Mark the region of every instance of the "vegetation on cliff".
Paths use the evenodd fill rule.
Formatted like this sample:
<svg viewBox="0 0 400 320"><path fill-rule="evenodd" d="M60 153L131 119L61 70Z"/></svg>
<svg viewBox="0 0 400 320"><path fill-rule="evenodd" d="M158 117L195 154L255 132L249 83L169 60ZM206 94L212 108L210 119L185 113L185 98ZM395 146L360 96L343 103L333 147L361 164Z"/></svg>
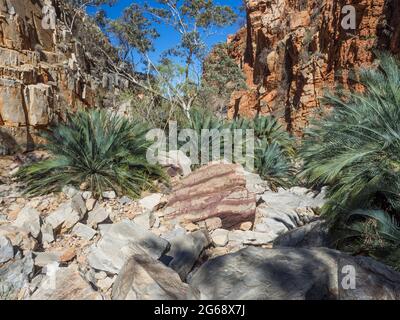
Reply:
<svg viewBox="0 0 400 320"><path fill-rule="evenodd" d="M366 253L386 259L400 267L398 247L400 242L400 178L399 174L400 166L399 154L400 150L400 62L385 52L377 56L379 67L364 69L359 73L360 82L364 87L364 92L337 92L326 96L325 103L333 107L331 113L326 117L315 122L306 135L301 154L304 160L304 169L302 176L315 186L329 185L328 201L323 210L323 214L330 219L340 248L345 248L357 253Z"/></svg>

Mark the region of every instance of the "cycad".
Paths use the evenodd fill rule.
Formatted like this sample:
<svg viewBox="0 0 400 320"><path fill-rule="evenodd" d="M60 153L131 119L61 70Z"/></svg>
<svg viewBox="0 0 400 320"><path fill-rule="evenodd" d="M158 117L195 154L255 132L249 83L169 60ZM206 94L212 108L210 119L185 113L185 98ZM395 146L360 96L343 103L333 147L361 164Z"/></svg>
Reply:
<svg viewBox="0 0 400 320"><path fill-rule="evenodd" d="M388 206L392 211L400 212L400 175L400 70L399 63L392 57L386 54L380 54L380 69L364 69L360 74L360 82L366 87L364 92L341 93L337 95L326 95L326 103L334 107L330 115L316 123L314 127L307 133L301 154L304 159L304 170L302 174L313 185L330 185L328 205L324 209L325 213L333 215L343 210L349 212L361 207L377 206L386 210Z"/></svg>
<svg viewBox="0 0 400 320"><path fill-rule="evenodd" d="M295 155L294 145L294 141L287 131L283 129L281 124L277 120L277 119L270 116L257 116L252 123L252 127L254 130L255 137L262 141L266 141L270 144L276 143L284 149L291 156Z"/></svg>
<svg viewBox="0 0 400 320"><path fill-rule="evenodd" d="M370 244L369 249L364 247L368 254L376 256L378 251L381 258L386 261L390 256L397 256L397 264L400 260L398 252L393 250L400 242L400 234L397 227L400 215L400 63L393 57L387 54L379 54L378 67L362 70L359 76L360 82L364 87L364 92L342 92L326 95L325 103L333 107L331 114L318 122L308 132L301 153L304 159L304 170L301 177L306 179L313 185L328 185L327 203L322 210L325 216L331 220L333 231L337 236L339 246L346 244L343 248L359 247L368 237L366 233L361 232L372 221L376 226L374 230L384 245L377 251L375 245ZM348 219L349 214L353 219L357 215L357 220Z"/></svg>
<svg viewBox="0 0 400 320"><path fill-rule="evenodd" d="M25 185L25 193L29 195L39 195L59 191L66 185L72 185L79 187L83 182L96 196L101 196L103 191L113 190L120 194L124 193L135 197L140 195L143 188L152 188L152 180L157 178L164 179L165 175L160 167L148 164L145 157L148 144L145 139L146 127L142 124L99 110L81 111L69 116L65 124L59 124L51 132L44 135L47 141L45 147L51 154L51 158L21 168L16 176Z"/></svg>
<svg viewBox="0 0 400 320"><path fill-rule="evenodd" d="M263 179L267 181L269 185L273 190L277 190L278 187L282 187L286 188L291 186L294 173L293 165L291 160L277 142L273 142L270 144L265 140L258 142L255 151L255 168L257 172Z"/></svg>

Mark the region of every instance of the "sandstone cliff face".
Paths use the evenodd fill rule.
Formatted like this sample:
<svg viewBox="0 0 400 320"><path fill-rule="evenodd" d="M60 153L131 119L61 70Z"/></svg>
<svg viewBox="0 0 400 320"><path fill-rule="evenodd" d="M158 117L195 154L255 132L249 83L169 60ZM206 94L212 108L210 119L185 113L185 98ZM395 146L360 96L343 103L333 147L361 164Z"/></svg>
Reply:
<svg viewBox="0 0 400 320"><path fill-rule="evenodd" d="M31 148L37 140L37 129L42 128L65 117L66 111L72 111L84 106L92 107L112 103L112 93L123 84L114 75L104 72L106 68L106 59L96 46L96 41L107 43L99 30L85 17L78 16L73 34L69 33L61 17L65 14L71 16L65 9L58 0L52 1L57 13L57 19L56 30L47 30L42 27L42 9L44 4L44 0L0 0L0 154L12 152L18 147ZM86 26L92 27L90 33Z"/></svg>
<svg viewBox="0 0 400 320"><path fill-rule="evenodd" d="M388 49L395 53L400 51L400 0L357 0L353 1L335 0L246 0L247 16L247 25L227 41L232 45L231 54L240 65L247 77L248 91L234 92L229 109L229 117L242 116L252 117L258 114L271 114L281 119L289 131L299 135L321 105L319 100L325 89L340 85L346 87L355 85L349 78L353 69L371 64L374 58L373 48ZM356 8L356 30L346 30L340 25L343 18L342 9L348 3Z"/></svg>

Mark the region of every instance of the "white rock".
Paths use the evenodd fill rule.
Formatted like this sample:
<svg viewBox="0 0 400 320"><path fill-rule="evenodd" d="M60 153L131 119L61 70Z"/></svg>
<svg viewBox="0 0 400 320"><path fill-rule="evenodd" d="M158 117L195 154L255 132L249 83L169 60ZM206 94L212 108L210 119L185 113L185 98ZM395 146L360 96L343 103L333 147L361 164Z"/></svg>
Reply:
<svg viewBox="0 0 400 320"><path fill-rule="evenodd" d="M87 211L86 206L86 204L80 193L74 195L71 200L71 205L74 210L78 212L81 219L83 218Z"/></svg>
<svg viewBox="0 0 400 320"><path fill-rule="evenodd" d="M97 287L103 290L104 291L108 291L106 290L110 289L114 282L116 278L116 276L112 277L114 278L107 277L104 279L98 280L97 283Z"/></svg>
<svg viewBox="0 0 400 320"><path fill-rule="evenodd" d="M265 233L250 231L235 230L228 233L228 237L229 241L231 241L239 243L245 245L265 245L271 242L276 238L276 234L271 232L267 232Z"/></svg>
<svg viewBox="0 0 400 320"><path fill-rule="evenodd" d="M95 230L81 223L77 223L73 228L71 233L86 240L91 240L97 233Z"/></svg>
<svg viewBox="0 0 400 320"><path fill-rule="evenodd" d="M46 218L46 223L50 224L53 230L57 229L61 227L67 229L72 228L75 224L81 220L81 216L72 206L71 200L63 204Z"/></svg>
<svg viewBox="0 0 400 320"><path fill-rule="evenodd" d="M94 278L97 280L102 280L106 278L107 278L107 276L106 272L102 271L95 273Z"/></svg>
<svg viewBox="0 0 400 320"><path fill-rule="evenodd" d="M163 195L159 193L155 193L143 198L140 200L139 201L139 205L145 209L151 211L153 211L160 203Z"/></svg>
<svg viewBox="0 0 400 320"><path fill-rule="evenodd" d="M90 198L86 200L86 208L88 211L92 211L96 203L96 199Z"/></svg>
<svg viewBox="0 0 400 320"><path fill-rule="evenodd" d="M86 282L77 269L76 265L71 264L68 268L59 268L48 274L42 282L37 291L35 291L31 297L32 300L101 300L102 298L101 294L97 292Z"/></svg>
<svg viewBox="0 0 400 320"><path fill-rule="evenodd" d="M100 234L102 237L107 233L112 225L113 224L99 224L98 227Z"/></svg>
<svg viewBox="0 0 400 320"><path fill-rule="evenodd" d="M3 236L0 236L0 264L6 262L14 257L14 250L11 241L7 238Z"/></svg>
<svg viewBox="0 0 400 320"><path fill-rule="evenodd" d="M87 222L88 225L96 228L98 224L99 224L105 221L109 217L109 213L105 208L98 206L93 210L94 211L89 212Z"/></svg>
<svg viewBox="0 0 400 320"><path fill-rule="evenodd" d="M17 218L14 222L13 225L20 228L25 230L31 234L34 238L38 237L40 233L40 229L41 225L40 216L39 212L36 209L26 206L20 212Z"/></svg>
<svg viewBox="0 0 400 320"><path fill-rule="evenodd" d="M213 242L213 244L217 247L224 247L228 242L228 237L229 231L224 229L215 229L211 234L211 238Z"/></svg>
<svg viewBox="0 0 400 320"><path fill-rule="evenodd" d="M67 197L71 198L79 192L77 189L71 186L64 186L62 190L62 191Z"/></svg>
<svg viewBox="0 0 400 320"><path fill-rule="evenodd" d="M116 198L116 194L115 191L105 191L107 192L103 192L102 196L104 197L102 198L109 199L114 199Z"/></svg>
<svg viewBox="0 0 400 320"><path fill-rule="evenodd" d="M50 243L54 241L54 233L53 229L51 225L47 223L44 223L41 228L42 238L42 242L45 242Z"/></svg>
<svg viewBox="0 0 400 320"><path fill-rule="evenodd" d="M34 259L34 263L36 266L43 267L53 263L56 262L58 263L60 260L60 255L56 253L52 252L38 252L37 251L36 256Z"/></svg>
<svg viewBox="0 0 400 320"><path fill-rule="evenodd" d="M88 199L92 198L92 192L90 191L85 191L83 192L82 193L82 197L84 200L88 200Z"/></svg>
<svg viewBox="0 0 400 320"><path fill-rule="evenodd" d="M88 258L89 265L96 270L102 270L113 274L117 274L125 262L134 252L134 246L140 246L149 254L156 259L160 258L169 248L169 243L165 240L144 229L131 221L127 220L123 220L117 223L112 224L102 238L100 239L96 245L92 245Z"/></svg>
<svg viewBox="0 0 400 320"><path fill-rule="evenodd" d="M154 214L151 212L147 212L137 216L133 219L134 223L135 223L141 226L147 230L148 230L153 227L154 224L156 219L155 218Z"/></svg>

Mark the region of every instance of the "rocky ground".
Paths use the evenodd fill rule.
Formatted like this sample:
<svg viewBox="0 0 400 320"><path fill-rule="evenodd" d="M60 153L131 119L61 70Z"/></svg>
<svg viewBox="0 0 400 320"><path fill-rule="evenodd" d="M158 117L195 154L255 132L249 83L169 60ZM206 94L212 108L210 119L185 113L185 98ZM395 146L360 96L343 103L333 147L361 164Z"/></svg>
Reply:
<svg viewBox="0 0 400 320"><path fill-rule="evenodd" d="M359 298L400 299L400 274L369 258L355 257L327 248L330 242L323 223L317 215L324 202L324 191L318 194L299 187L273 192L259 176L245 171L239 165L215 163L192 172L185 162L176 157L172 186L161 188L162 193L147 194L138 200L116 196L114 192L106 192L101 200L95 200L90 192L67 187L61 193L28 199L23 196L11 176L22 164L39 159L45 155L37 151L28 154L1 158L0 174L0 299L350 299ZM341 277L342 266L352 265L357 273L357 285L355 290L344 290Z"/></svg>

